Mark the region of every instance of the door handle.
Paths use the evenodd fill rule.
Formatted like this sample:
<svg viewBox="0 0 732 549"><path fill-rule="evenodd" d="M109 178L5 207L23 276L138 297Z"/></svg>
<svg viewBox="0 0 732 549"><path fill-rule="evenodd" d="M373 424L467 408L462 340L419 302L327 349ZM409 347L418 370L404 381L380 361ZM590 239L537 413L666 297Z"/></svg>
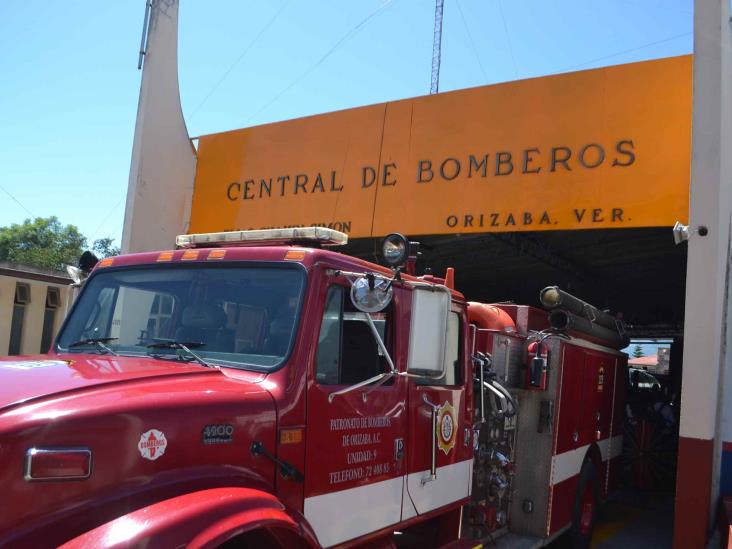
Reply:
<svg viewBox="0 0 732 549"><path fill-rule="evenodd" d="M423 401L431 410L431 427L432 451L430 475L421 479L421 485L423 486L427 483L436 480L436 468L437 446L437 417L440 407L440 406L432 403L429 399L426 394L423 394Z"/></svg>

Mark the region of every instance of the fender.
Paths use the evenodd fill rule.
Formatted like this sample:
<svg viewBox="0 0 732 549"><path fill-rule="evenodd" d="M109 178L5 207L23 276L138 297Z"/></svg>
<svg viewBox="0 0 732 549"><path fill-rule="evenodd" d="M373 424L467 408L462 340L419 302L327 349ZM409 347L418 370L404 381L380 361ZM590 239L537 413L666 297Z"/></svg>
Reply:
<svg viewBox="0 0 732 549"><path fill-rule="evenodd" d="M119 548L134 546L147 547L186 547L194 549L215 547L242 534L256 530L266 530L273 539L291 544L298 539L304 547L319 547L318 543L312 530L297 513L291 513L273 494L250 488L226 487L203 490L182 495L141 508L91 530L61 546L65 549L78 549L90 547Z"/></svg>

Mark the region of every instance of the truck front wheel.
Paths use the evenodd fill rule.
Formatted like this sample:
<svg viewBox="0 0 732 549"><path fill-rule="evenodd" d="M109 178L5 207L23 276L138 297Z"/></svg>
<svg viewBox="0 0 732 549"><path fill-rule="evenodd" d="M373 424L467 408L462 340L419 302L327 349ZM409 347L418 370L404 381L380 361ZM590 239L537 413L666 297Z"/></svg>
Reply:
<svg viewBox="0 0 732 549"><path fill-rule="evenodd" d="M574 504L570 534L571 549L588 549L590 545L597 513L598 495L597 473L594 464L588 458L584 463L580 472L577 491Z"/></svg>

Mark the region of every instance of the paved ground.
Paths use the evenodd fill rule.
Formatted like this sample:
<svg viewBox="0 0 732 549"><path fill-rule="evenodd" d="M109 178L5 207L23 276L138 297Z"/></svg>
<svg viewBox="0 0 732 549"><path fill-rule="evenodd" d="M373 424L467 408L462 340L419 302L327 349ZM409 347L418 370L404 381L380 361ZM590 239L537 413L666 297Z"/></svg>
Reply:
<svg viewBox="0 0 732 549"><path fill-rule="evenodd" d="M664 549L672 547L673 529L673 494L644 493L633 491L617 493L601 509L594 531L592 549ZM551 543L547 549L565 549L568 545L568 539L564 535Z"/></svg>
<svg viewBox="0 0 732 549"><path fill-rule="evenodd" d="M673 531L673 494L662 494L630 492L619 494L606 504L596 526L592 547L596 549L629 549L635 547L641 547L645 549L668 548L672 547Z"/></svg>

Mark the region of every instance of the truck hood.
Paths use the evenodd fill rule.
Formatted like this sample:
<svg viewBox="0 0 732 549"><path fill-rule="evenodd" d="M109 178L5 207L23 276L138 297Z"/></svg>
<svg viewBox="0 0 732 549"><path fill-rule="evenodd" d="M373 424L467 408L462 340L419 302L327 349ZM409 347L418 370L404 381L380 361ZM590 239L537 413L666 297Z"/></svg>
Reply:
<svg viewBox="0 0 732 549"><path fill-rule="evenodd" d="M82 354L64 354L6 358L0 360L0 409L37 399L90 387L154 377L198 374L221 375L219 371L196 364L161 360L152 358Z"/></svg>
<svg viewBox="0 0 732 549"><path fill-rule="evenodd" d="M228 368L215 369L196 364L150 358L97 355L89 353L28 357L0 360L0 485L3 497L14 504L2 506L0 517L0 546L58 546L77 528L78 533L99 525L100 517L117 516L118 511L139 508L172 495L207 487L244 485L272 492L276 476L274 462L249 450L255 441L271 452L276 452L276 405L263 374ZM87 448L94 458L90 478L66 482L28 482L24 477L25 459L30 448Z"/></svg>

